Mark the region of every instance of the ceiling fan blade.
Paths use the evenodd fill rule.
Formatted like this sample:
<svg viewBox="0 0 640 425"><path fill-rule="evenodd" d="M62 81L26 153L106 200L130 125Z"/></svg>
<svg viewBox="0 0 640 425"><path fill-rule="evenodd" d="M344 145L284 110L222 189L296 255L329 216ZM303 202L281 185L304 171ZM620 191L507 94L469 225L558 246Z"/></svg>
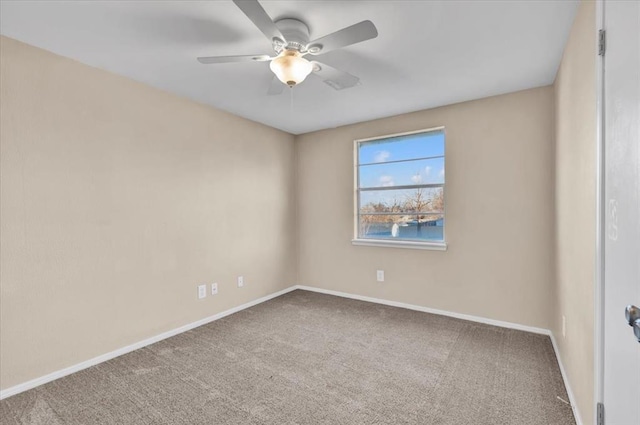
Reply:
<svg viewBox="0 0 640 425"><path fill-rule="evenodd" d="M257 0L232 0L236 5L260 30L269 40L271 43L276 38L284 42L285 39L281 32Z"/></svg>
<svg viewBox="0 0 640 425"><path fill-rule="evenodd" d="M267 92L267 95L278 95L282 93L285 87L285 85L275 76L274 76L270 84L270 86Z"/></svg>
<svg viewBox="0 0 640 425"><path fill-rule="evenodd" d="M377 37L378 33L377 29L371 21L366 20L312 41L307 45L307 49L312 55L322 54L333 50L351 45Z"/></svg>
<svg viewBox="0 0 640 425"><path fill-rule="evenodd" d="M359 78L348 73L329 66L325 64L314 61L312 61L313 67L313 74L319 77L328 85L336 90L340 90L352 87L358 85L360 80Z"/></svg>
<svg viewBox="0 0 640 425"><path fill-rule="evenodd" d="M242 62L264 62L273 59L267 55L240 55L238 56L224 56L202 57L198 57L197 59L200 63L205 64L225 63Z"/></svg>

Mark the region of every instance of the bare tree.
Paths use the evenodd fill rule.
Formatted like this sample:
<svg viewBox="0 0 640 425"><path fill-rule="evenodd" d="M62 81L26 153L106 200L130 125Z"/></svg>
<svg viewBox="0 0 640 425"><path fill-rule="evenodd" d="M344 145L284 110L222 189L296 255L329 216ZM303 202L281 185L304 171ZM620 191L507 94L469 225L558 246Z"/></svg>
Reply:
<svg viewBox="0 0 640 425"><path fill-rule="evenodd" d="M430 210L432 211L439 212L443 212L444 210L444 193L443 188L438 188L435 194L432 199L430 206Z"/></svg>
<svg viewBox="0 0 640 425"><path fill-rule="evenodd" d="M374 224L383 224L395 221L391 216L382 213L396 213L402 211L402 205L395 197L393 200L385 203L385 202L370 203L365 205L360 208L360 218L361 234L366 235Z"/></svg>
<svg viewBox="0 0 640 425"><path fill-rule="evenodd" d="M442 188L433 189L419 188L412 193L406 196L402 203L395 198L387 202L372 202L360 207L360 234L365 235L371 230L372 226L397 223L402 220L401 216L395 214L406 212L408 216L415 216L416 222L417 237L422 237L422 228L425 224L425 220L427 216L438 219L443 216L439 214L435 215L431 213L439 213L443 212L444 204L444 196Z"/></svg>
<svg viewBox="0 0 640 425"><path fill-rule="evenodd" d="M416 219L416 228L418 237L422 237L422 228L426 215L419 213L439 212L443 212L444 200L442 187L434 191L435 193L430 190L426 190L423 188L419 188L412 194L407 196L404 204L405 210L415 213Z"/></svg>

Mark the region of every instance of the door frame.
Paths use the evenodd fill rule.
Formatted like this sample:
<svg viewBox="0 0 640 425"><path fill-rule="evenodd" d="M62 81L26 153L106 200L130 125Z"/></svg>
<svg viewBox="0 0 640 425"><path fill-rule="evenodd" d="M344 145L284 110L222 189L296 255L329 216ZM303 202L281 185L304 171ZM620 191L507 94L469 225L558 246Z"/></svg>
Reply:
<svg viewBox="0 0 640 425"><path fill-rule="evenodd" d="M605 194L604 186L605 166L605 136L604 131L605 127L604 90L604 56L599 55L599 36L596 36L596 42L595 51L597 55L596 62L596 189L596 233L595 260L594 317L594 401L593 412L597 423L597 405L604 401L604 266L604 237L606 214L605 207L606 203L604 198ZM596 0L596 31L605 29L604 0Z"/></svg>

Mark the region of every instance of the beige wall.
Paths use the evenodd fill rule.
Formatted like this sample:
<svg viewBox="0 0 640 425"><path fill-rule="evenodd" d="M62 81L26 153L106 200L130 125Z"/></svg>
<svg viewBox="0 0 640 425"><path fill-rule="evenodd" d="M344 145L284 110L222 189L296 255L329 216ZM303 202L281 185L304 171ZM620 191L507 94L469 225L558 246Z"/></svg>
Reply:
<svg viewBox="0 0 640 425"><path fill-rule="evenodd" d="M555 295L557 302L556 316L552 328L557 340L561 357L577 402L577 407L585 424L593 424L594 392L594 319L595 233L596 217L596 83L595 77L596 63L596 31L595 2L583 1L578 10L555 83L556 123L556 213L557 285ZM562 315L566 316L566 337L562 337Z"/></svg>
<svg viewBox="0 0 640 425"><path fill-rule="evenodd" d="M535 89L297 136L299 283L334 290L397 301L549 329L554 316L553 227L554 111L552 86ZM446 126L446 231L448 247L447 252L377 247L353 246L353 140L432 127ZM376 269L385 269L386 283L376 283Z"/></svg>
<svg viewBox="0 0 640 425"><path fill-rule="evenodd" d="M4 389L269 294L295 283L294 140L293 136L2 37L0 48L1 121L0 336L0 385ZM220 295L197 301L196 285L215 282L220 284ZM234 284L237 275L245 275L245 287L241 289Z"/></svg>

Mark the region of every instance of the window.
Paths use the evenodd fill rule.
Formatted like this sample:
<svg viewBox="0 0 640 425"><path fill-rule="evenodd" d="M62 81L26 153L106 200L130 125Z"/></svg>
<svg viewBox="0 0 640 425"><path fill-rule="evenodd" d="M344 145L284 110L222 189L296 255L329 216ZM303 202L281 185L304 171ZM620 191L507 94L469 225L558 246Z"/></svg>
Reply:
<svg viewBox="0 0 640 425"><path fill-rule="evenodd" d="M352 242L356 245L372 245L406 247L446 250L444 229L445 225L444 193L445 185L445 135L443 127L415 132L355 141L355 171L356 191L355 238Z"/></svg>

